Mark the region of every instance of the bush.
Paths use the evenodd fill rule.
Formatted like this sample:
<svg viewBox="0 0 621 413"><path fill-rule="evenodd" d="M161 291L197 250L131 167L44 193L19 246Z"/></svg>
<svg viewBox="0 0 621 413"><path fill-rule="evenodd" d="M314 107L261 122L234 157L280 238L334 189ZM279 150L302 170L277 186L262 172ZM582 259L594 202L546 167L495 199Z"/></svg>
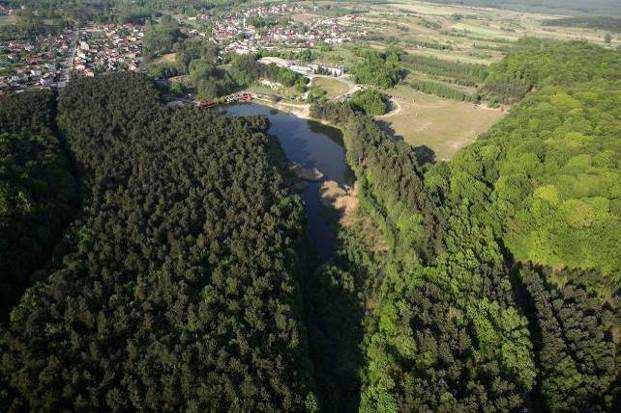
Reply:
<svg viewBox="0 0 621 413"><path fill-rule="evenodd" d="M368 115L373 116L381 115L387 113L390 109L390 102L387 96L373 89L366 89L368 90L359 91L353 94L350 103L353 109L360 111Z"/></svg>

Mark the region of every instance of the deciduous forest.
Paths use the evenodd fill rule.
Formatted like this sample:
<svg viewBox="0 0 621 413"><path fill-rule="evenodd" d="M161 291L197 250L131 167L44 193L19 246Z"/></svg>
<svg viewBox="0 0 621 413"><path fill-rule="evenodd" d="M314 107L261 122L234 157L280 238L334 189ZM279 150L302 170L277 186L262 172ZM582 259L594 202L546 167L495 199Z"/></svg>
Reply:
<svg viewBox="0 0 621 413"><path fill-rule="evenodd" d="M351 303L362 315L358 324L362 352L361 373L356 382L361 390L360 409L364 411L509 411L523 408L552 411L613 411L620 401L618 323L619 267L617 247L621 241L620 214L616 204L619 198L620 83L621 63L618 53L583 43L555 43L527 40L512 54L491 69L485 84L489 93L500 99L525 97L508 116L450 162L422 165L411 146L387 139L371 120L354 112L347 105L328 103L314 105L313 115L343 126L349 161L361 185L358 197L366 213L372 216L389 243L389 253L371 258L350 253L346 259L337 258L326 269L325 296L339 285L348 285L342 297L359 297ZM341 338L335 338L332 346L338 348Z"/></svg>

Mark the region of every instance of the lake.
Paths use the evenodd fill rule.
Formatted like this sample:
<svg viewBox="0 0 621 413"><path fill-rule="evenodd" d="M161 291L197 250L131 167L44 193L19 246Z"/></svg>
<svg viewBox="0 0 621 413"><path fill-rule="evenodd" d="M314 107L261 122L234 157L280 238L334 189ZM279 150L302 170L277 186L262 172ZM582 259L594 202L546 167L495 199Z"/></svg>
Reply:
<svg viewBox="0 0 621 413"><path fill-rule="evenodd" d="M278 139L285 154L289 160L310 169L317 168L324 176L319 182L308 182L302 194L308 220L308 232L319 254L324 258L330 257L335 241L335 234L332 222L321 201L320 188L324 181L335 181L342 187L346 188L354 182L354 174L346 163L341 130L310 120L300 118L292 114L280 111L267 106L252 103L231 105L226 107L227 114L237 116L246 116L259 115L267 117L270 122L268 133Z"/></svg>

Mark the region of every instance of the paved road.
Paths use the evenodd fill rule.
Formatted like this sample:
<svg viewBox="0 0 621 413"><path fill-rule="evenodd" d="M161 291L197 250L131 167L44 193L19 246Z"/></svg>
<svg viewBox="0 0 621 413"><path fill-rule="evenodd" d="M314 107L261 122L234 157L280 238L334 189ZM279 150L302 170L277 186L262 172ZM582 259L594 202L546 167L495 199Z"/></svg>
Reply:
<svg viewBox="0 0 621 413"><path fill-rule="evenodd" d="M60 80L53 86L60 88L64 87L69 80L71 69L73 66L73 61L75 57L77 50L77 44L79 37L80 31L79 29L75 31L71 44L67 59L65 62L62 75Z"/></svg>

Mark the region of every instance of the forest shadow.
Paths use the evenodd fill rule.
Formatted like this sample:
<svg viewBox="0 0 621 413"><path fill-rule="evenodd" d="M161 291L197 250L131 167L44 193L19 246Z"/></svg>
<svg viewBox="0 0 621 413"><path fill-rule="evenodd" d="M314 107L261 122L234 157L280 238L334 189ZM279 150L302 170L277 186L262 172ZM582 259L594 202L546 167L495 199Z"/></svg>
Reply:
<svg viewBox="0 0 621 413"><path fill-rule="evenodd" d="M404 138L403 136L396 133L396 132L389 123L383 120L374 120L375 124L392 139L395 141L399 141L404 142Z"/></svg>
<svg viewBox="0 0 621 413"><path fill-rule="evenodd" d="M414 153L419 164L420 165L431 164L435 164L436 160L436 154L434 150L425 145L416 146L412 147Z"/></svg>
<svg viewBox="0 0 621 413"><path fill-rule="evenodd" d="M359 372L362 366L363 357L362 352L364 304L359 290L364 283L365 276L364 271L349 261L343 240L337 235L332 254L327 260L323 260L317 255L314 260L313 271L308 273L305 289L310 357L313 365L314 381L317 387L322 412L357 412L360 404L361 385ZM321 213L328 222L332 232L338 235L340 228L340 215L335 209L322 205Z"/></svg>
<svg viewBox="0 0 621 413"><path fill-rule="evenodd" d="M314 367L315 382L318 389L322 412L357 412L360 402L361 385L359 373L363 360L361 346L363 335L362 321L364 313L351 274L340 267L344 264L338 262L341 256L319 267L312 278L310 292L310 323L309 328L310 354Z"/></svg>
<svg viewBox="0 0 621 413"><path fill-rule="evenodd" d="M436 154L434 150L429 147L425 145L420 145L418 146L411 146L414 152L415 156L417 160L420 165L429 164L434 164L436 161ZM401 142L405 142L404 137L396 132L389 123L383 120L375 120L375 124L384 132L394 141Z"/></svg>

